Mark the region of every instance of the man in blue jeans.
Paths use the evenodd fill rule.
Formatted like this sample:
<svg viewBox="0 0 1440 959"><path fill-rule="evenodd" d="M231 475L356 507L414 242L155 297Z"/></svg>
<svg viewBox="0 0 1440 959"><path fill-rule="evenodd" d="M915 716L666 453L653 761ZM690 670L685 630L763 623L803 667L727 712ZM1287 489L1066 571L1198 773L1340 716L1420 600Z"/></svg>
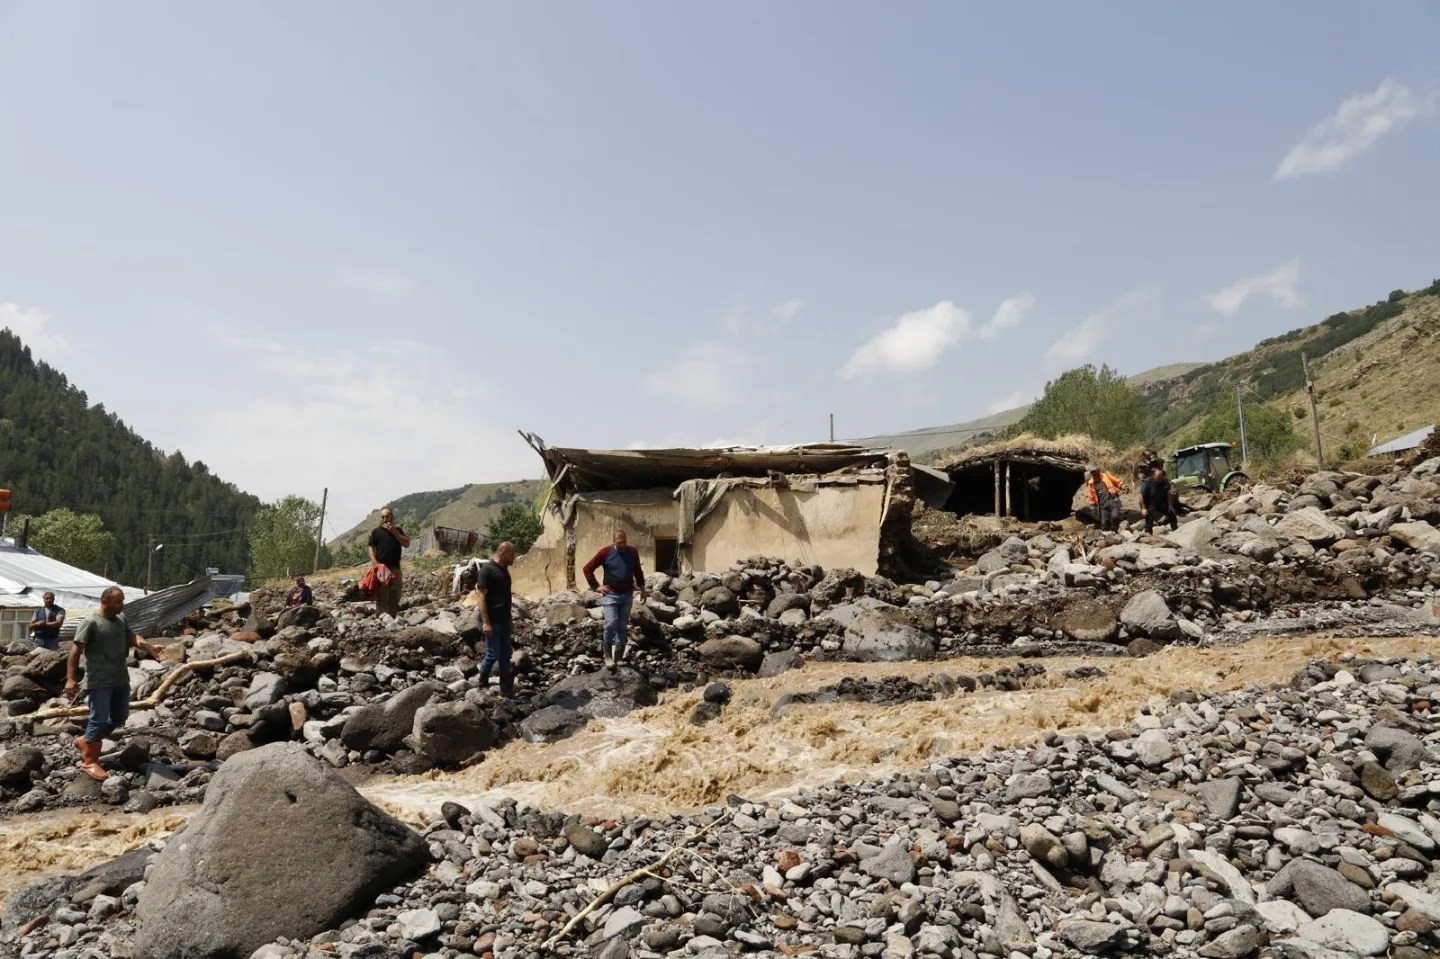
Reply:
<svg viewBox="0 0 1440 959"><path fill-rule="evenodd" d="M73 699L78 691L77 672L83 653L89 714L84 733L74 741L82 759L80 768L93 779L103 782L109 776L98 761L103 738L125 723L128 716L130 693L127 659L130 648L141 649L157 659L161 658L160 648L145 641L132 630L121 614L124 604L124 593L118 586L111 586L102 593L99 612L87 619L77 630L67 660L66 696Z"/></svg>
<svg viewBox="0 0 1440 959"><path fill-rule="evenodd" d="M480 595L479 610L486 647L481 663L479 676L481 688L488 687L491 671L498 666L501 696L511 698L514 693L512 665L512 605L510 568L516 557L516 549L513 543L505 542L500 544L492 559L482 566L478 574L476 588Z"/></svg>
<svg viewBox="0 0 1440 959"><path fill-rule="evenodd" d="M623 660L626 641L626 631L636 591L643 603L645 599L644 575L637 549L628 545L626 532L617 529L614 534L612 546L602 547L582 569L590 589L601 592L604 618L602 653L609 669L614 670ZM603 583L597 583L595 572L597 568L603 569Z"/></svg>

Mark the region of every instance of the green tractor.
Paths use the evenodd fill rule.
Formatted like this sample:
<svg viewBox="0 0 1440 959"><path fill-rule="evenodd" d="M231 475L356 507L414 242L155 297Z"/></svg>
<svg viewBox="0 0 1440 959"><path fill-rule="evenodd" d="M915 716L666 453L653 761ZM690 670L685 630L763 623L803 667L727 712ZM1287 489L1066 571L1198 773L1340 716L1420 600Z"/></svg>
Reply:
<svg viewBox="0 0 1440 959"><path fill-rule="evenodd" d="M1248 483L1250 478L1232 464L1233 445L1229 443L1205 443L1177 450L1174 454L1173 482L1176 487L1194 489L1203 489L1213 493L1229 490Z"/></svg>

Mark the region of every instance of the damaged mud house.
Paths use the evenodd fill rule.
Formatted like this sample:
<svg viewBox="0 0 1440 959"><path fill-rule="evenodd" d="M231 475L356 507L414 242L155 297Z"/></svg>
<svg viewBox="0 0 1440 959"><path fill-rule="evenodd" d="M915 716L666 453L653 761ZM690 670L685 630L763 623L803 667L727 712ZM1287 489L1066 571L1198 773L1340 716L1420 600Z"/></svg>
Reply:
<svg viewBox="0 0 1440 959"><path fill-rule="evenodd" d="M543 530L538 540L511 570L515 592L536 598L583 584L582 565L612 539L615 529L624 530L648 569L676 573L720 569L751 556L780 556L805 564L853 568L868 575L886 573L901 561L916 498L938 507L949 499L951 486L945 474L911 464L906 453L833 443L766 448L639 450L593 450L547 447L537 436L522 434L543 460L552 489L542 510Z"/></svg>

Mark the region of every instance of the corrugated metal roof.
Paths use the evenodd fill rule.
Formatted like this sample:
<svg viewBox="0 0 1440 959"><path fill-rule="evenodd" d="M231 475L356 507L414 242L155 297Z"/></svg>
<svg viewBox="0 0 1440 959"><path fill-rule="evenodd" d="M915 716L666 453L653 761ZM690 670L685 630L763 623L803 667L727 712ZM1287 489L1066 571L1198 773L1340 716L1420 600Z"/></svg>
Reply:
<svg viewBox="0 0 1440 959"><path fill-rule="evenodd" d="M96 600L105 589L116 584L112 581L44 555L32 548L20 549L12 540L0 540L0 605L19 606L39 606L41 594L48 591L61 595L84 597Z"/></svg>
<svg viewBox="0 0 1440 959"><path fill-rule="evenodd" d="M1417 448L1424 442L1435 429L1435 424L1414 431L1375 447L1369 450L1367 455L1374 456L1402 452Z"/></svg>

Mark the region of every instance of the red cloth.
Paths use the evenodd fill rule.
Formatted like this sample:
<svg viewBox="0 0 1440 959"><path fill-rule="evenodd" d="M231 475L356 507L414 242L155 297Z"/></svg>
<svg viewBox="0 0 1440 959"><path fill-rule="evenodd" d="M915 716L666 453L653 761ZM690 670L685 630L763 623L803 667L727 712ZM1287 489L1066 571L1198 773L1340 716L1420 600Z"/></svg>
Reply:
<svg viewBox="0 0 1440 959"><path fill-rule="evenodd" d="M359 588L363 594L372 596L377 592L377 586L387 584L393 580L395 573L384 565L370 567L360 581Z"/></svg>

